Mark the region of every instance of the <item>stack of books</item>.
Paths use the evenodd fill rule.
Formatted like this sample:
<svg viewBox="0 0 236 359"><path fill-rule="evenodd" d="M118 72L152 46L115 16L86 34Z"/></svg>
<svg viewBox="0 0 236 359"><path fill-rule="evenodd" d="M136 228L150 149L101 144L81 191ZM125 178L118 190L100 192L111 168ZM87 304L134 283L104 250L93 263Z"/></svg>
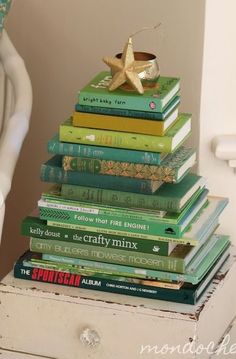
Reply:
<svg viewBox="0 0 236 359"><path fill-rule="evenodd" d="M60 125L59 132L48 143L48 151L54 156L41 166L41 180L53 183L47 191L42 194L35 213L23 219L21 233L30 237L30 249L14 265L14 277L57 284L191 304L195 304L229 255L230 242L228 236L215 233L219 223L219 217L228 202L226 198L209 196L205 178L190 171L196 160L196 150L183 145L191 132L191 115L179 112L180 94L180 79L160 76L154 88L147 89L143 95L120 89L109 93L108 86L111 77L108 72L102 72L80 91L74 114Z"/></svg>

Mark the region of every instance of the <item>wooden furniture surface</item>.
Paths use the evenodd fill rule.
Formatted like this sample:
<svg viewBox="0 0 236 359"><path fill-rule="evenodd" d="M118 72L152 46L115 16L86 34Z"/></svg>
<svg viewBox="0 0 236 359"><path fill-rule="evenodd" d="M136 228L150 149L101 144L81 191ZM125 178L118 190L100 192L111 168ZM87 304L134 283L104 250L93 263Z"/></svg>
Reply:
<svg viewBox="0 0 236 359"><path fill-rule="evenodd" d="M230 332L230 342L227 351L236 340L234 322L236 311L234 286L236 273L235 257L230 269L225 269L212 283L197 305L193 306L168 302L100 292L21 280L14 278L11 273L4 278L0 285L0 346L4 359L38 358L63 359L94 358L98 359L147 358L155 358L159 356L154 352L164 348L165 344L171 347L180 346L182 351L185 344L192 343L197 348L201 345L207 346L212 340L216 346ZM163 358L225 358L225 356L218 355L214 357L204 351L200 356L190 352L185 355L176 353L174 354L167 353Z"/></svg>

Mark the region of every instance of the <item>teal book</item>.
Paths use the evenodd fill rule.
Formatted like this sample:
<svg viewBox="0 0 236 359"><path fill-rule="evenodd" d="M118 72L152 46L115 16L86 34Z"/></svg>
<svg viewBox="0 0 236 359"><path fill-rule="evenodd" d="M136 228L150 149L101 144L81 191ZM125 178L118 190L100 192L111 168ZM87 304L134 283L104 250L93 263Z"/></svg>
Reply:
<svg viewBox="0 0 236 359"><path fill-rule="evenodd" d="M133 163L147 164L154 165L160 165L163 159L168 154L156 152L152 152L133 150L121 149L109 147L89 145L85 145L73 143L69 143L63 142L59 140L59 134L55 134L52 139L48 141L47 148L49 153L54 154L88 158L91 159L96 159L118 161L122 161L124 162L128 160Z"/></svg>
<svg viewBox="0 0 236 359"><path fill-rule="evenodd" d="M139 111L163 112L169 103L178 92L180 89L180 79L178 78L160 76L154 88L146 89L143 95L140 95L133 91L125 91L121 89L111 92L109 91L108 87L112 78L110 73L107 71L103 71L97 75L94 79L79 92L78 104L83 105L88 105L90 106L127 109Z"/></svg>
<svg viewBox="0 0 236 359"><path fill-rule="evenodd" d="M159 273L159 269L148 269L119 264L116 264L107 262L99 262L95 260L90 260L50 254L42 254L42 260L50 263L53 265L57 265L61 270L64 266L64 269L69 271L74 269L75 273L79 266L87 270L95 273L108 274L120 276L140 278L147 279L158 280ZM217 235L213 235L203 244L199 246L195 247L177 246L173 252L168 258L169 262L174 260L174 256L178 256L183 258L178 260L186 263L183 266L184 274L191 274L197 270L197 268L201 267L201 263L204 262L205 258L213 251L219 238ZM193 262L195 270L192 270Z"/></svg>
<svg viewBox="0 0 236 359"><path fill-rule="evenodd" d="M125 236L111 235L103 233L102 231L98 233L96 232L67 228L51 226L47 225L47 221L33 216L28 216L21 222L21 234L25 236L61 241L66 241L79 244L84 244L93 246L109 248L113 249L128 250L132 252L137 252L167 256L172 252L176 245L175 243L161 241L143 240L143 238L136 238Z"/></svg>
<svg viewBox="0 0 236 359"><path fill-rule="evenodd" d="M157 152L171 153L180 146L187 139L191 132L191 114L181 113L175 123L169 129L164 136L149 135L115 131L77 127L72 125L72 118L68 119L61 124L59 128L59 139L63 142L85 144L100 146L121 148L135 150Z"/></svg>
<svg viewBox="0 0 236 359"><path fill-rule="evenodd" d="M74 171L105 175L130 177L135 178L156 180L171 183L179 183L181 180L196 162L196 151L182 146L172 154L170 154L162 161L161 165L156 165L138 164L132 163L128 160L124 162L96 159L92 159L69 156L63 156L62 165L64 170Z"/></svg>
<svg viewBox="0 0 236 359"><path fill-rule="evenodd" d="M45 182L56 183L60 183L93 187L115 190L115 189L123 191L135 192L140 193L148 193L150 194L154 192L162 185L162 181L142 180L142 179L119 177L106 175L102 175L87 173L82 173L70 171L65 171L62 167L62 156L56 155L41 165L40 176L41 180Z"/></svg>
<svg viewBox="0 0 236 359"><path fill-rule="evenodd" d="M135 193L92 187L86 185L82 186L70 184L62 184L61 189L61 196L68 199L91 203L128 208L141 208L151 210L160 210L170 212L181 212L184 207L195 193L200 190L200 191L206 186L206 179L196 174L188 173L182 180L182 181L176 184L165 183L157 190L153 194Z"/></svg>
<svg viewBox="0 0 236 359"><path fill-rule="evenodd" d="M116 116L127 117L138 118L163 121L177 108L180 103L180 96L176 95L169 103L168 105L163 112L143 111L139 111L127 109L119 108L113 108L96 106L84 105L80 105L78 102L75 107L75 111L80 112L91 113Z"/></svg>

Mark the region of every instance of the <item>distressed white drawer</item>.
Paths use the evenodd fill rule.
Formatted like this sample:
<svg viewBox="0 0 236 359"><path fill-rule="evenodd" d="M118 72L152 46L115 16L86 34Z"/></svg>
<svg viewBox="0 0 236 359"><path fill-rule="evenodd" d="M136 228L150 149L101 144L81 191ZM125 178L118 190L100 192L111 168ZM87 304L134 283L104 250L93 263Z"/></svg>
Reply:
<svg viewBox="0 0 236 359"><path fill-rule="evenodd" d="M236 313L234 286L236 268L235 263L226 277L216 281L210 286L208 292L197 306L193 306L105 293L25 281L14 279L10 273L0 284L0 347L4 349L58 359L89 359L154 358L158 357L156 353L166 345L183 348L185 344L193 342L197 346L202 343L205 347L211 340L217 344ZM183 358L183 355L176 352L174 356L170 354L164 356L165 359L174 358ZM184 358L193 359L196 355L189 352ZM208 354L202 354L200 358L209 358Z"/></svg>

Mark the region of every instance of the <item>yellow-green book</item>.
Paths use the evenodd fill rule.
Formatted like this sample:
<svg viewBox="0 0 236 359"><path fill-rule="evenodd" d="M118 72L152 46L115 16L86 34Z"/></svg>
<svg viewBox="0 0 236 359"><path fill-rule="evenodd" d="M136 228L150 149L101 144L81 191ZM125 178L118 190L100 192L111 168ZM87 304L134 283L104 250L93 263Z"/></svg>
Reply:
<svg viewBox="0 0 236 359"><path fill-rule="evenodd" d="M85 127L89 128L104 129L116 131L137 133L151 135L156 135L163 136L170 127L176 120L178 116L178 108L177 108L164 120L157 121L159 120L144 119L129 117L116 116L112 115L107 115L92 113L78 112L74 112L72 118L72 122L73 126Z"/></svg>

